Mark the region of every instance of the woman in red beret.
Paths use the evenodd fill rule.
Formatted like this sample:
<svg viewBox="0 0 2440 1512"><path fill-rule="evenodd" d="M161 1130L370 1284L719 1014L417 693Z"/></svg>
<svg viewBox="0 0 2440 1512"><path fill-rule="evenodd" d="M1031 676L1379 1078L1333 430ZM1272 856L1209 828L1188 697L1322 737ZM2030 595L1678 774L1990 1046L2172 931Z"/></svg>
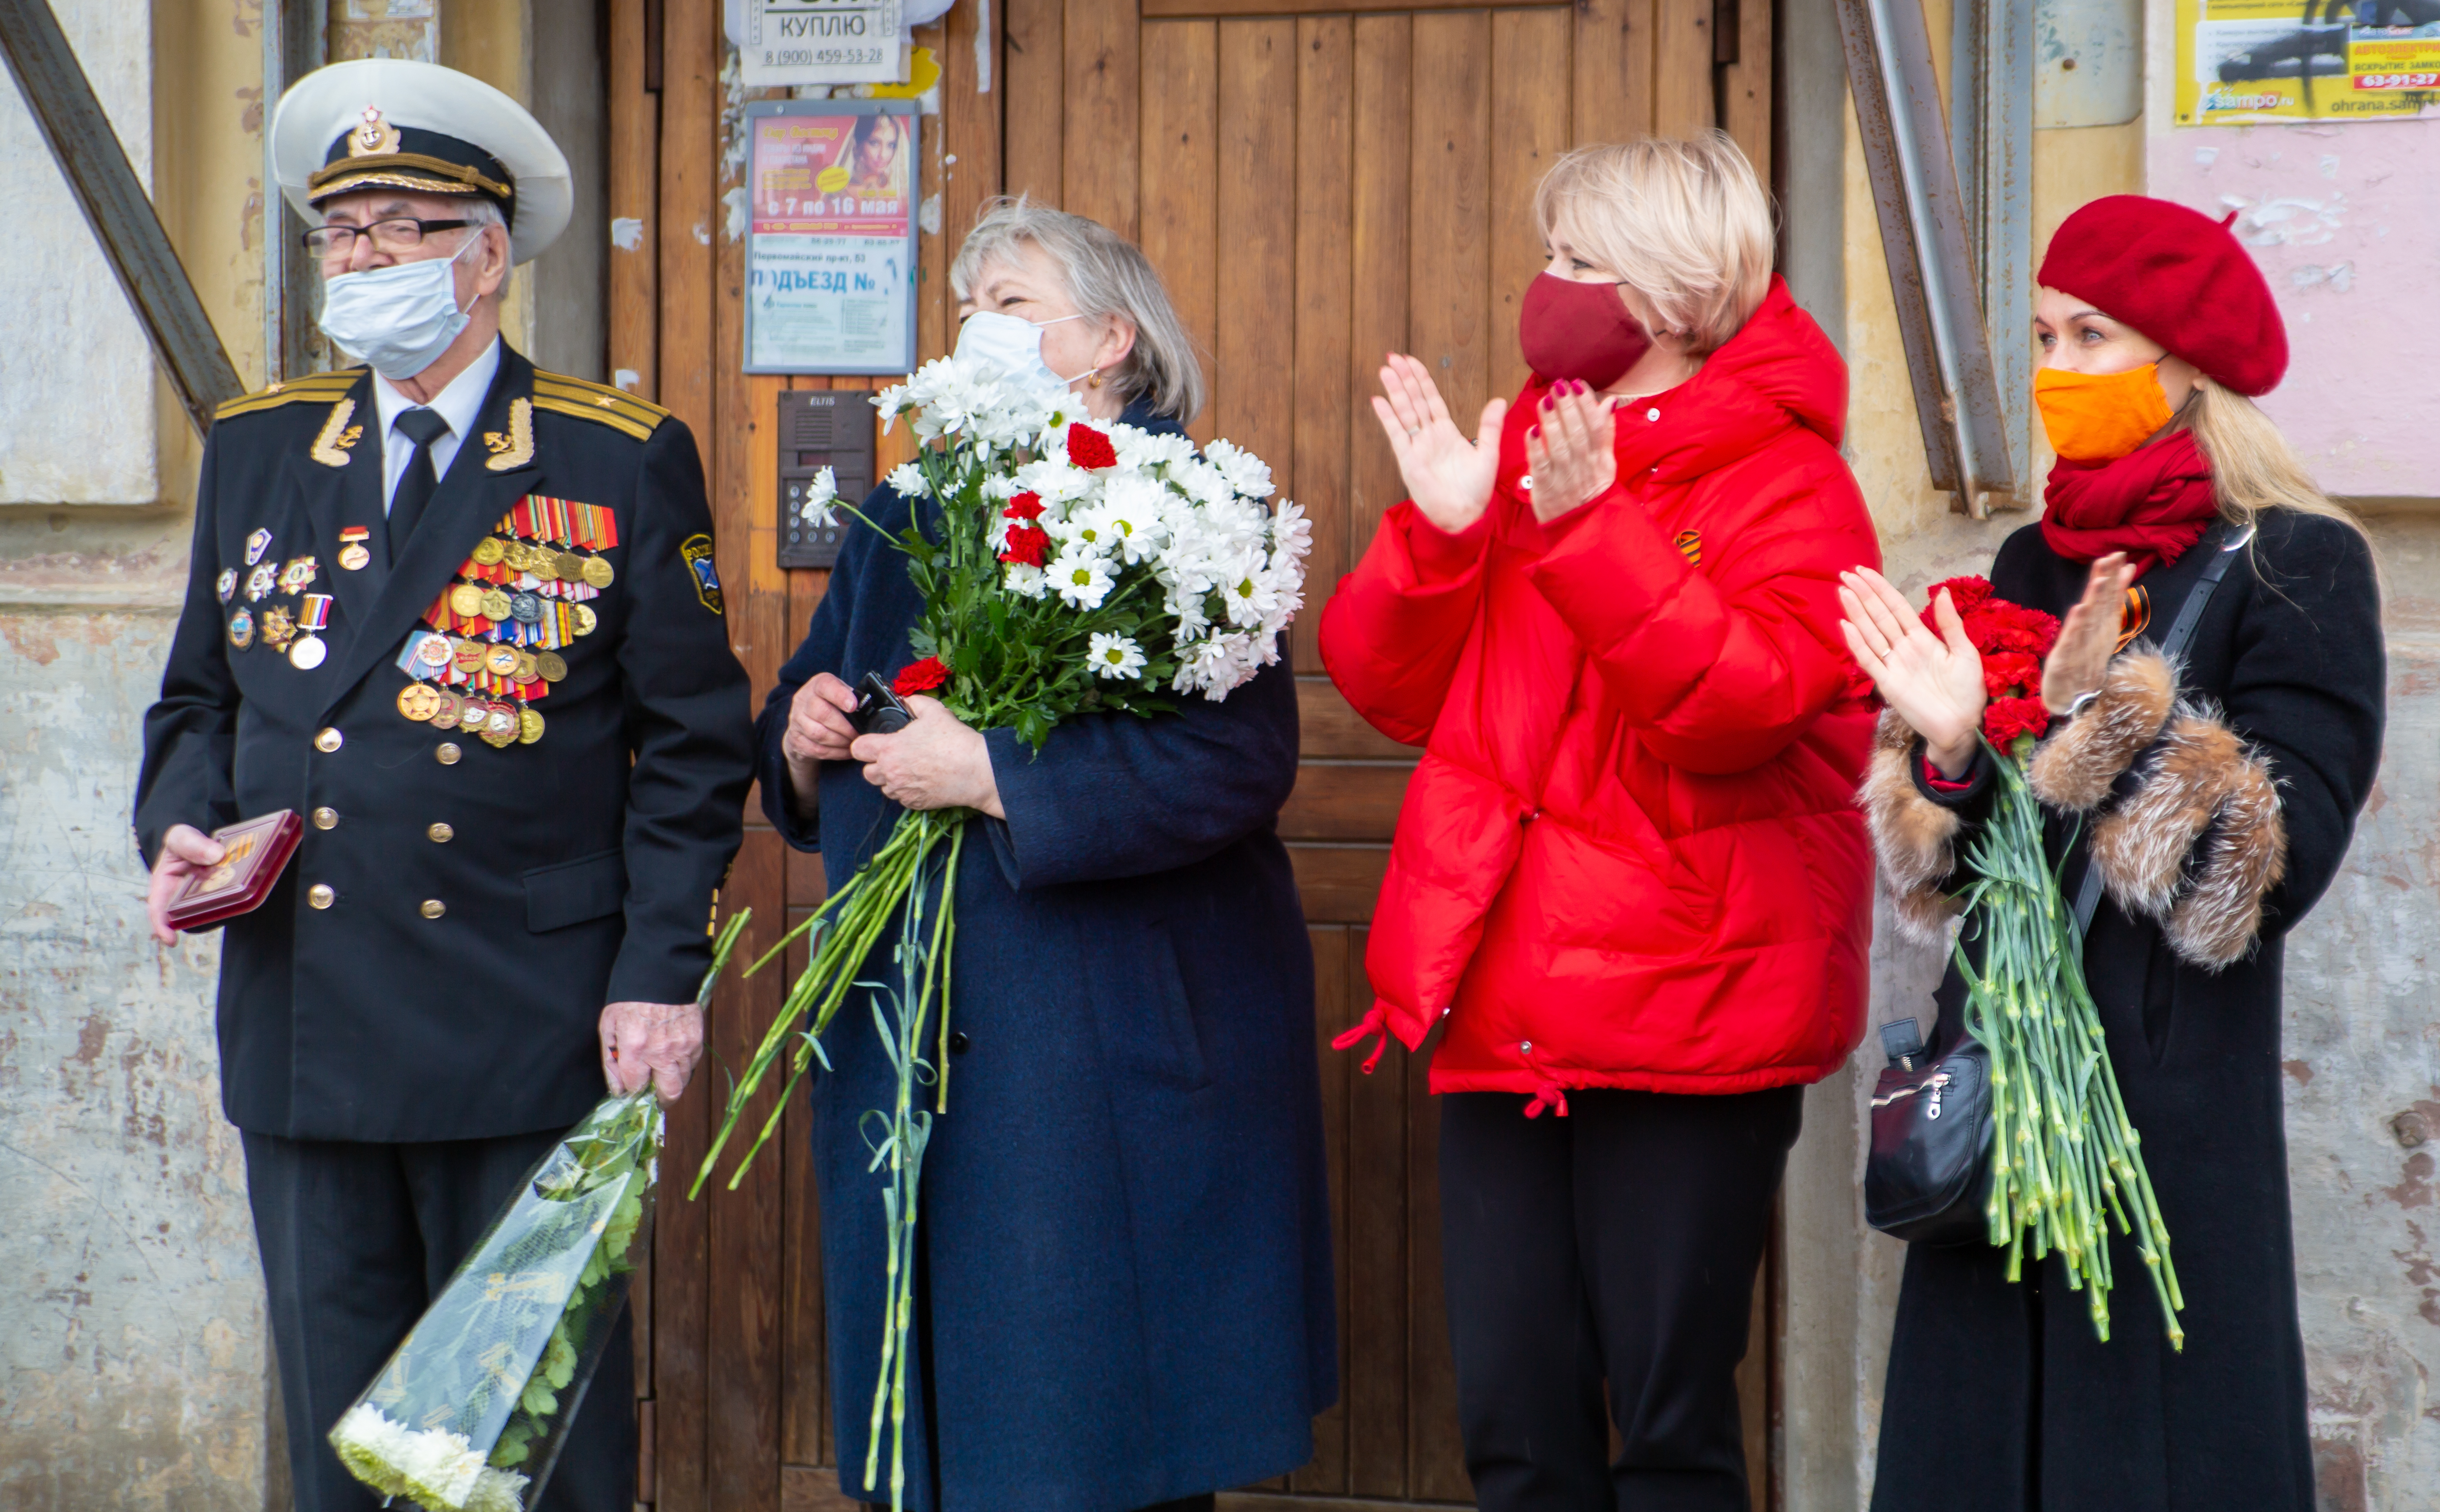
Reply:
<svg viewBox="0 0 2440 1512"><path fill-rule="evenodd" d="M2105 1343L2054 1256L2008 1283L2004 1253L1983 1242L1911 1245L1891 1348L1874 1509L2312 1512L2314 1485L2294 1279L2280 1075L2283 937L2333 881L2380 759L2385 660L2372 553L2359 525L2324 497L2253 398L2275 386L2287 365L2282 322L2261 273L2221 222L2166 202L2123 195L2087 205L2059 228L2039 275L2037 404L2059 459L2047 485L2045 517L2004 543L1988 575L1997 596L2065 617L2041 682L2052 721L2029 769L2070 900L2094 868L2107 885L2088 934L2084 966L2169 1233L2185 1300L2181 1353L2164 1337L2131 1244L2114 1239L2119 1307ZM1859 567L1843 592L1849 646L1888 702L1863 804L1902 927L1943 941L1968 841L1989 812L1994 775L1976 738L1986 696L1979 661L1944 593L1935 634L1879 574ZM2179 666L2156 649L2209 566L2232 552ZM1963 981L1953 963L1937 995L1936 1056L1962 1035Z"/></svg>

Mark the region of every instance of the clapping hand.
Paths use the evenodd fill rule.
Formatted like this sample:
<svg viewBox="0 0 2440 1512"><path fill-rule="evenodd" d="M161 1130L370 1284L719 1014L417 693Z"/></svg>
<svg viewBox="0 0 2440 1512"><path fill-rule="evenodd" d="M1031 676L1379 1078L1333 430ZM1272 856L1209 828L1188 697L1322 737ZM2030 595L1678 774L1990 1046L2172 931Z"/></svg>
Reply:
<svg viewBox="0 0 2440 1512"><path fill-rule="evenodd" d="M1431 525L1451 535L1464 531L1480 518L1490 502L1498 464L1500 433L1508 404L1495 398L1482 409L1476 437L1470 442L1454 423L1425 365L1412 356L1391 353L1379 372L1384 393L1371 401L1390 445L1409 497Z"/></svg>
<svg viewBox="0 0 2440 1512"><path fill-rule="evenodd" d="M2068 614L2045 664L2040 695L2053 715L2066 715L2078 698L2103 686L2108 663L2115 654L2123 622L2126 590L2136 574L2125 552L2112 552L2092 562L2083 596Z"/></svg>
<svg viewBox="0 0 2440 1512"><path fill-rule="evenodd" d="M1544 394L1535 424L1526 432L1525 445L1532 484L1530 497L1537 519L1545 523L1578 507L1607 490L1616 480L1615 417L1611 401L1581 380L1559 380Z"/></svg>
<svg viewBox="0 0 2440 1512"><path fill-rule="evenodd" d="M1884 701L1926 739L1929 757L1947 777L1960 777L1969 767L1987 698L1980 657L1946 588L1931 606L1939 633L1927 629L1906 599L1881 574L1867 566L1841 574L1842 635L1857 663L1874 680Z"/></svg>

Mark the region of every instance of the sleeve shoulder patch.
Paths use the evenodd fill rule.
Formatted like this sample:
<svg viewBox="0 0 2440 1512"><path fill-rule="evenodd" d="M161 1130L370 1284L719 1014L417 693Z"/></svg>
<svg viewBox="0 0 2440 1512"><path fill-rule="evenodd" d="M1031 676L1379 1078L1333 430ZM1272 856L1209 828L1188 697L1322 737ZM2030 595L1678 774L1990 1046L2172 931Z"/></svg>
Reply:
<svg viewBox="0 0 2440 1512"><path fill-rule="evenodd" d="M346 396L359 383L366 370L362 366L331 372L304 375L226 401L215 408L215 420L225 420L243 415L296 403L314 402L329 404Z"/></svg>
<svg viewBox="0 0 2440 1512"><path fill-rule="evenodd" d="M668 410L617 388L581 379L536 370L533 401L537 409L605 425L639 440L648 439L659 423L671 416Z"/></svg>
<svg viewBox="0 0 2440 1512"><path fill-rule="evenodd" d="M681 558L693 578L696 593L704 607L716 615L724 613L723 596L713 561L714 548L711 537L702 532L686 537L679 549Z"/></svg>

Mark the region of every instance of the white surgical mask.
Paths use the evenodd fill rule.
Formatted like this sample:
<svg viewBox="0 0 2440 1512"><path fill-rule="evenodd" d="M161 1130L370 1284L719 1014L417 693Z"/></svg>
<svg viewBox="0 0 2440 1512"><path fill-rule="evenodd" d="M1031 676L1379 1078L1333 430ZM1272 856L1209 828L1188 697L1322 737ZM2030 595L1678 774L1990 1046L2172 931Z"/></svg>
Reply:
<svg viewBox="0 0 2440 1512"><path fill-rule="evenodd" d="M1072 382L1098 369L1092 367L1073 376L1061 376L1050 367L1041 355L1043 327L1084 317L1076 314L1036 324L1008 313L984 311L966 317L960 329L955 354L959 360L979 360L995 365L1010 382L1065 392Z"/></svg>
<svg viewBox="0 0 2440 1512"><path fill-rule="evenodd" d="M453 270L459 258L484 239L472 235L451 258L419 260L330 276L327 281L320 328L333 343L368 363L385 377L397 382L416 376L439 359L469 323L469 314L457 306Z"/></svg>

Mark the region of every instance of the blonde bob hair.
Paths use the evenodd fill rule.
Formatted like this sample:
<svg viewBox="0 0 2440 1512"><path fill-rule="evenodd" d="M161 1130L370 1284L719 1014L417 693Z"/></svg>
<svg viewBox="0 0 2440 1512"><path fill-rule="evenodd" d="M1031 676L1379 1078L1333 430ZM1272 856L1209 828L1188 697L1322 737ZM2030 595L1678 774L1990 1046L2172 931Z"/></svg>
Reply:
<svg viewBox="0 0 2440 1512"><path fill-rule="evenodd" d="M1635 288L1650 300L1667 335L1689 355L1701 356L1720 347L1739 330L1767 294L1774 258L1774 223L1769 205L1748 159L1725 133L1714 130L1685 138L1647 138L1629 143L1582 147L1561 156L1538 184L1534 203L1535 221L1543 239L1563 238L1576 255Z"/></svg>
<svg viewBox="0 0 2440 1512"><path fill-rule="evenodd" d="M1204 407L1204 379L1191 339L1153 266L1138 247L1099 222L1019 197L989 199L955 258L948 276L958 299L966 300L985 262L1010 259L1023 243L1039 248L1052 265L1077 312L1095 318L1121 317L1132 324L1136 332L1131 349L1107 379L1122 400L1140 401L1185 425Z"/></svg>

